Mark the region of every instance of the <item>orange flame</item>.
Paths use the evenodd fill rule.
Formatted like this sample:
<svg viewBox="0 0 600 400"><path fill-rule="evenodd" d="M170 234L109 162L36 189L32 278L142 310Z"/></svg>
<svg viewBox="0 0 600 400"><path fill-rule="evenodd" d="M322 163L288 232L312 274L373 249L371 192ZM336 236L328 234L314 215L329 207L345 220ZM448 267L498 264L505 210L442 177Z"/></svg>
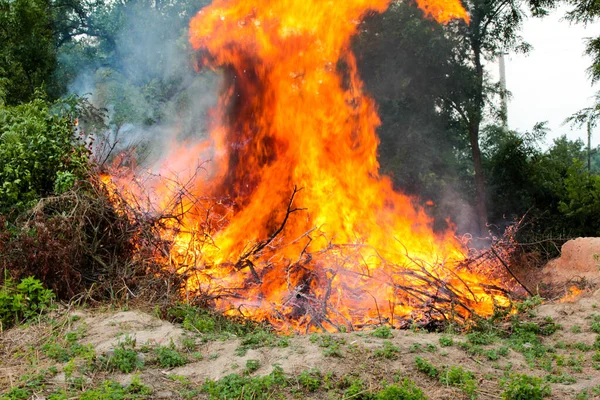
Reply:
<svg viewBox="0 0 600 400"><path fill-rule="evenodd" d="M366 11L384 12L390 0L346 0L341 2L310 0L216 0L190 21L190 43L200 53L198 66L224 70L225 81L209 142L177 149L165 164L170 171L212 154L208 183L196 175L184 193L177 185L154 183L151 188L157 203L164 207L175 197L181 214L172 227L174 246L170 260L179 272L187 275L186 293L206 296L222 311L268 320L283 328L302 329L349 327L404 318L420 318L425 315L466 317L474 312L489 316L495 304L509 304L502 292L490 288L503 286L498 280L464 267L465 249L450 230L440 234L433 231L431 219L414 199L393 190L389 177L379 175L376 128L380 124L373 100L365 95L349 43ZM424 12L440 22L469 17L459 0L417 0Z"/></svg>

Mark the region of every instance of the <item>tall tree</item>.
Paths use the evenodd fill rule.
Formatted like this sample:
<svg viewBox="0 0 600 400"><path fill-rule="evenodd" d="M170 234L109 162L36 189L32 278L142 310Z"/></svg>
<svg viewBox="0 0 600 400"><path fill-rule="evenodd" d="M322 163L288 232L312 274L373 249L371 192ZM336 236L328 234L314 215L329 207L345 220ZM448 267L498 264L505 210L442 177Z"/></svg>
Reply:
<svg viewBox="0 0 600 400"><path fill-rule="evenodd" d="M444 107L452 112L468 134L473 164L476 193L475 204L481 232L485 232L488 215L486 203L486 186L480 144L481 129L486 113L496 116L495 100L501 89L489 79L484 66L484 61L495 61L500 54L507 51L526 52L531 48L518 33L530 10L535 15L544 15L546 4L543 0L534 6L528 2L519 0L468 0L464 3L470 15L470 23L455 23L448 26L448 32L461 40L461 45L456 50L458 54L451 60L453 72L448 82L450 86L454 86L442 100Z"/></svg>

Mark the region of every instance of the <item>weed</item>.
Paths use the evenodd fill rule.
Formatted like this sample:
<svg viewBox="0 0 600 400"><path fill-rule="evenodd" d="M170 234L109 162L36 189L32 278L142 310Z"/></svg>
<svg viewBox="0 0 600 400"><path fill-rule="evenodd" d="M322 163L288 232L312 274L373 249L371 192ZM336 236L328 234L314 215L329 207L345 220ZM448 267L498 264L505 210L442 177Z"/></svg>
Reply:
<svg viewBox="0 0 600 400"><path fill-rule="evenodd" d="M423 357L416 357L415 361L417 369L421 372L422 372L433 378L437 378L439 375L439 370L432 364L427 360L422 358Z"/></svg>
<svg viewBox="0 0 600 400"><path fill-rule="evenodd" d="M128 373L143 368L144 364L143 360L139 358L135 348L136 343L134 339L128 336L126 336L123 341L119 342L117 347L111 352L107 353L104 357L100 357L99 360L106 370L113 371L118 370L124 373Z"/></svg>
<svg viewBox="0 0 600 400"><path fill-rule="evenodd" d="M398 346L392 345L394 344L390 341L385 340L383 344L382 348L375 351L375 356L380 358L391 359L397 359L398 355L401 351L401 350Z"/></svg>
<svg viewBox="0 0 600 400"><path fill-rule="evenodd" d="M416 386L414 382L408 379L404 379L400 384L394 384L387 386L382 390L375 395L375 400L425 400L426 398L423 393L421 389Z"/></svg>
<svg viewBox="0 0 600 400"><path fill-rule="evenodd" d="M586 352L592 350L593 348L593 347L582 342L578 342L574 344L573 343L572 347L582 352Z"/></svg>
<svg viewBox="0 0 600 400"><path fill-rule="evenodd" d="M272 398L275 391L279 388L287 383L287 379L280 366L275 366L273 372L267 376L261 377L248 377L235 374L231 374L218 381L207 380L202 387L202 391L208 394L211 399L228 399L251 400L258 400Z"/></svg>
<svg viewBox="0 0 600 400"><path fill-rule="evenodd" d="M139 377L134 377L131 384L129 386L125 387L116 382L110 381L105 381L100 388L84 391L79 398L82 400L93 400L104 399L109 400L116 399L147 398L147 396L151 395L152 391L148 386L144 385L140 382Z"/></svg>
<svg viewBox="0 0 600 400"><path fill-rule="evenodd" d="M567 374L554 375L550 374L545 377L545 381L546 381L550 383L558 383L567 385L571 384L576 383L577 379Z"/></svg>
<svg viewBox="0 0 600 400"><path fill-rule="evenodd" d="M352 379L349 386L344 393L344 399L370 400L374 397L372 395L365 386L364 382L360 379Z"/></svg>
<svg viewBox="0 0 600 400"><path fill-rule="evenodd" d="M32 277L22 279L19 284L15 285L11 278L5 275L4 282L0 288L0 322L5 329L16 323L33 319L50 308L55 297L54 293L50 289L45 289L40 281Z"/></svg>
<svg viewBox="0 0 600 400"><path fill-rule="evenodd" d="M310 370L306 370L301 373L297 379L299 384L304 388L310 392L313 392L317 390L321 387L322 376L321 372L317 369L312 369Z"/></svg>
<svg viewBox="0 0 600 400"><path fill-rule="evenodd" d="M256 371L260 368L260 362L261 361L257 360L250 359L246 361L246 367L243 374L247 375L251 374Z"/></svg>
<svg viewBox="0 0 600 400"><path fill-rule="evenodd" d="M418 343L414 343L410 346L409 350L411 353L415 353L423 351L422 350L422 345Z"/></svg>
<svg viewBox="0 0 600 400"><path fill-rule="evenodd" d="M574 325L573 327L572 325L571 332L576 334L581 333L582 329L581 331L581 326L578 325Z"/></svg>
<svg viewBox="0 0 600 400"><path fill-rule="evenodd" d="M186 358L181 355L176 349L172 341L170 346L160 346L155 349L155 353L157 357L157 361L160 367L165 368L172 368L181 366L186 364L187 362Z"/></svg>
<svg viewBox="0 0 600 400"><path fill-rule="evenodd" d="M439 379L442 384L459 387L470 399L474 399L478 396L476 395L477 385L473 373L464 369L459 366L452 366L446 369L440 374Z"/></svg>
<svg viewBox="0 0 600 400"><path fill-rule="evenodd" d="M505 379L501 383L504 389L501 397L505 400L540 400L551 395L551 390L549 386L544 383L542 379L522 374L514 374Z"/></svg>
<svg viewBox="0 0 600 400"><path fill-rule="evenodd" d="M370 336L386 339L393 338L393 335L389 326L381 326L372 331Z"/></svg>
<svg viewBox="0 0 600 400"><path fill-rule="evenodd" d="M475 345L486 345L494 343L497 339L497 337L494 333L475 332L467 334L467 340L471 343Z"/></svg>
<svg viewBox="0 0 600 400"><path fill-rule="evenodd" d="M444 347L448 347L453 345L454 343L453 338L448 336L441 336L439 339L440 346Z"/></svg>
<svg viewBox="0 0 600 400"><path fill-rule="evenodd" d="M437 346L434 344L433 344L430 343L425 346L425 350L429 352L437 352L438 350Z"/></svg>
<svg viewBox="0 0 600 400"><path fill-rule="evenodd" d="M273 332L262 329L258 329L253 332L249 333L242 338L240 347L236 349L235 354L239 356L244 356L247 352L248 349L255 349L266 346L277 347L289 347L289 339L279 337Z"/></svg>

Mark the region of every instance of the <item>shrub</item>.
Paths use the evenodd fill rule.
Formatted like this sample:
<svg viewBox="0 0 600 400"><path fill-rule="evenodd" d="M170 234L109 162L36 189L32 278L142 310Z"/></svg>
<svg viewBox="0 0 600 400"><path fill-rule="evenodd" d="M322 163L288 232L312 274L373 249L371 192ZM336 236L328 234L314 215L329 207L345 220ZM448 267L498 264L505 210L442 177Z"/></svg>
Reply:
<svg viewBox="0 0 600 400"><path fill-rule="evenodd" d="M40 281L32 277L25 278L17 285L7 276L0 290L0 322L4 328L9 327L16 323L32 319L51 307L52 302L55 296L51 290L45 289Z"/></svg>
<svg viewBox="0 0 600 400"><path fill-rule="evenodd" d="M88 151L83 141L77 138L74 133L74 115L68 112L56 113L51 111L51 104L39 98L28 103L13 107L0 107L0 188L0 214L29 209L39 198L53 194L56 183L61 191L68 190L75 180L86 175L88 168Z"/></svg>

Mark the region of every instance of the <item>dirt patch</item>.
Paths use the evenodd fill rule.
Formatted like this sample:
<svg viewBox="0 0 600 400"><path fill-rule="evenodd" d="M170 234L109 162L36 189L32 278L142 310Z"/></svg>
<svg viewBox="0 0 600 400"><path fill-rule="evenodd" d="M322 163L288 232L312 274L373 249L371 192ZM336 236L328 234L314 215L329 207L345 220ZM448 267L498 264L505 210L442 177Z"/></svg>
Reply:
<svg viewBox="0 0 600 400"><path fill-rule="evenodd" d="M166 321L160 320L145 313L138 311L124 311L115 313L104 313L97 315L87 314L83 314L80 324L85 324L86 335L81 344L92 344L98 353L102 353L114 348L121 341L128 335L132 338L139 344L163 345L168 345L172 342L179 343L183 333L183 329L172 324Z"/></svg>

